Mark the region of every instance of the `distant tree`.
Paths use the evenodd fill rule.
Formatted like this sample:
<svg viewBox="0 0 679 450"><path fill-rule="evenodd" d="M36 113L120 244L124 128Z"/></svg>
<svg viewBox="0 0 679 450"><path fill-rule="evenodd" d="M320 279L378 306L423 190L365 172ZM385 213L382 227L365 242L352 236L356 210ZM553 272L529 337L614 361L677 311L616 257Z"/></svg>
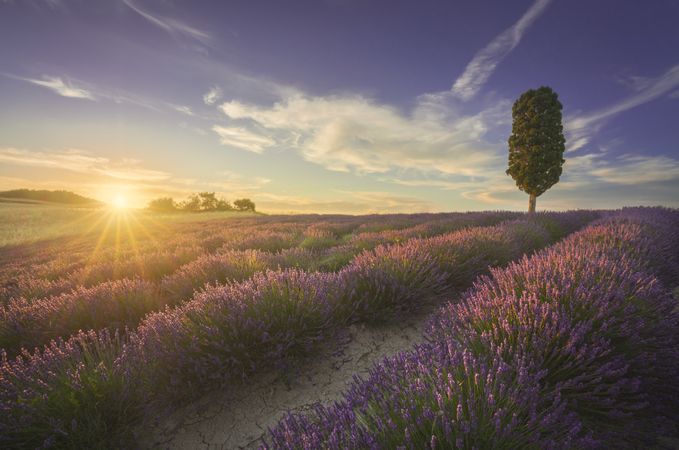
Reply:
<svg viewBox="0 0 679 450"><path fill-rule="evenodd" d="M198 195L200 199L200 211L213 211L217 209L218 201L215 192L200 192Z"/></svg>
<svg viewBox="0 0 679 450"><path fill-rule="evenodd" d="M190 212L228 211L238 210L239 211L255 211L255 205L251 200L244 198L235 201L233 205L228 201L222 198L218 198L214 192L202 192L190 195L188 199L178 204L174 204L177 209ZM165 199L156 199L159 200L167 200Z"/></svg>
<svg viewBox="0 0 679 450"><path fill-rule="evenodd" d="M201 207L201 198L196 194L192 194L189 198L180 204L180 208L185 211L196 212L200 211Z"/></svg>
<svg viewBox="0 0 679 450"><path fill-rule="evenodd" d="M234 201L234 205L237 210L240 211L255 211L255 204L250 199L244 198L243 199L239 199Z"/></svg>
<svg viewBox="0 0 679 450"><path fill-rule="evenodd" d="M234 209L232 205L227 201L223 199L219 199L217 202L216 209L218 211L230 211Z"/></svg>
<svg viewBox="0 0 679 450"><path fill-rule="evenodd" d="M563 135L562 116L562 104L558 101L558 96L551 88L543 86L535 90L531 89L522 94L514 104L512 110L513 121L512 132L508 141L509 146L508 167L506 173L514 179L518 187L529 195L529 213L535 212L536 198L558 182L561 174L564 161L565 139Z"/></svg>
<svg viewBox="0 0 679 450"><path fill-rule="evenodd" d="M151 200L148 205L148 209L153 211L164 212L169 212L177 210L177 206L174 201L171 197L164 197Z"/></svg>

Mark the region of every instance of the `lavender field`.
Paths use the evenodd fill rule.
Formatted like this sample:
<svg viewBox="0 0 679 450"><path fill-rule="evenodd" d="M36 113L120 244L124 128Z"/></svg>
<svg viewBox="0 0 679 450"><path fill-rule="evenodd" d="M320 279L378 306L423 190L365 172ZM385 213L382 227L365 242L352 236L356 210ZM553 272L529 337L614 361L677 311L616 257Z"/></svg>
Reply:
<svg viewBox="0 0 679 450"><path fill-rule="evenodd" d="M166 221L154 228L128 217L93 233L0 247L0 448L135 448L148 446L148 425L205 395L236 387L245 393L262 374L294 374L299 361L323 357L323 350L337 346L348 328L398 324L411 314L428 314L423 343L407 345L394 355L375 363L367 376L349 378L344 396L333 400L319 393L314 411L281 413L272 427L248 447L296 449L433 448L670 448L679 416L679 313L670 291L679 283L679 211L660 208L630 208L621 210L526 214L505 212L353 216L245 216L186 223Z"/></svg>
<svg viewBox="0 0 679 450"><path fill-rule="evenodd" d="M438 1L0 0L0 449L130 450L517 450L586 449L679 450L679 98L679 1Z"/></svg>

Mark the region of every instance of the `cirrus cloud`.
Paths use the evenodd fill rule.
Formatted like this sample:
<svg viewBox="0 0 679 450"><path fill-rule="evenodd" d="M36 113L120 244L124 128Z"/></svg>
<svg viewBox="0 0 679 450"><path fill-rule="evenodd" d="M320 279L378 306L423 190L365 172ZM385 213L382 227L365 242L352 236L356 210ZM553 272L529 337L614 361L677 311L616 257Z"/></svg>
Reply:
<svg viewBox="0 0 679 450"><path fill-rule="evenodd" d="M640 77L633 77L634 81L633 85L634 93L612 104L589 113L574 115L566 118L564 127L568 142L567 151L574 151L580 149L590 142L591 138L610 118L660 97L668 93L672 96L671 92L679 85L679 65L674 65L659 76L654 78Z"/></svg>
<svg viewBox="0 0 679 450"><path fill-rule="evenodd" d="M462 75L458 77L451 90L455 95L463 100L470 100L488 80L498 65L520 42L525 32L536 19L545 11L551 0L536 0L518 21L493 39L489 44L476 54L466 67Z"/></svg>
<svg viewBox="0 0 679 450"><path fill-rule="evenodd" d="M96 100L94 94L85 88L75 86L68 80L64 81L61 77L57 77L44 75L41 79L36 79L13 76L14 75L5 75L10 77L28 82L48 89L63 97L92 100Z"/></svg>
<svg viewBox="0 0 679 450"><path fill-rule="evenodd" d="M148 21L148 22L165 31L172 36L176 38L181 36L189 38L197 41L204 45L209 45L211 41L211 37L209 33L187 24L181 20L170 17L153 14L147 10L142 8L134 0L123 0L123 3L133 11Z"/></svg>
<svg viewBox="0 0 679 450"><path fill-rule="evenodd" d="M220 142L224 145L231 146L239 149L257 153L263 153L264 149L275 144L274 140L243 127L230 127L215 125L211 129L219 136Z"/></svg>
<svg viewBox="0 0 679 450"><path fill-rule="evenodd" d="M112 161L108 158L97 156L85 151L72 149L61 151L34 151L12 148L0 148L0 160L7 164L58 169L85 174L95 174L121 180L138 181L161 181L169 178L170 174L160 171L143 168L140 161L132 159L123 159L119 161Z"/></svg>

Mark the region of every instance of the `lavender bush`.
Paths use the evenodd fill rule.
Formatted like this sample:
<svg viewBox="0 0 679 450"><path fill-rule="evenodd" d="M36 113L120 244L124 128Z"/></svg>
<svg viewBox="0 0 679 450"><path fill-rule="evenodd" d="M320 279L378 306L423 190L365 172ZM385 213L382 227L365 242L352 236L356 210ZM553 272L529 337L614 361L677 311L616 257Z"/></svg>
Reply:
<svg viewBox="0 0 679 450"><path fill-rule="evenodd" d="M4 351L0 351L0 448L109 448L129 446L130 426L140 418L139 397L128 371L119 361L120 354L124 354L125 343L119 335L104 331L100 333L91 332L78 334L66 341L56 340L42 350L31 354L27 352L10 361Z"/></svg>
<svg viewBox="0 0 679 450"><path fill-rule="evenodd" d="M198 290L208 283L225 283L231 281L241 281L267 268L266 253L256 250L231 250L220 253L204 256L181 267L173 273L163 278L160 285L163 292L170 300L168 304L177 304L184 300L190 299L194 292Z"/></svg>
<svg viewBox="0 0 679 450"><path fill-rule="evenodd" d="M339 290L336 276L332 274L308 273L295 269L261 272L241 283L212 287L201 293L181 308L154 314L147 318L132 337L135 361L129 363L143 369L140 377L148 379L148 391L162 391L164 396L176 397L178 392L192 393L220 383L238 381L255 370L274 365L295 354L306 352L316 342L330 332Z"/></svg>

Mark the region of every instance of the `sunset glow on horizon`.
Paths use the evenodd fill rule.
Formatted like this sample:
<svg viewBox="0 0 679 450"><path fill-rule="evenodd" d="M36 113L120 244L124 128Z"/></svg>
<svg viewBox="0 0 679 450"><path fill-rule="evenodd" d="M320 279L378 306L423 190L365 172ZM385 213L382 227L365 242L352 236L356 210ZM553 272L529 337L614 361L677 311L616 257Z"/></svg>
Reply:
<svg viewBox="0 0 679 450"><path fill-rule="evenodd" d="M129 207L127 200L122 194L119 194L114 197L112 204L116 209L125 209Z"/></svg>

